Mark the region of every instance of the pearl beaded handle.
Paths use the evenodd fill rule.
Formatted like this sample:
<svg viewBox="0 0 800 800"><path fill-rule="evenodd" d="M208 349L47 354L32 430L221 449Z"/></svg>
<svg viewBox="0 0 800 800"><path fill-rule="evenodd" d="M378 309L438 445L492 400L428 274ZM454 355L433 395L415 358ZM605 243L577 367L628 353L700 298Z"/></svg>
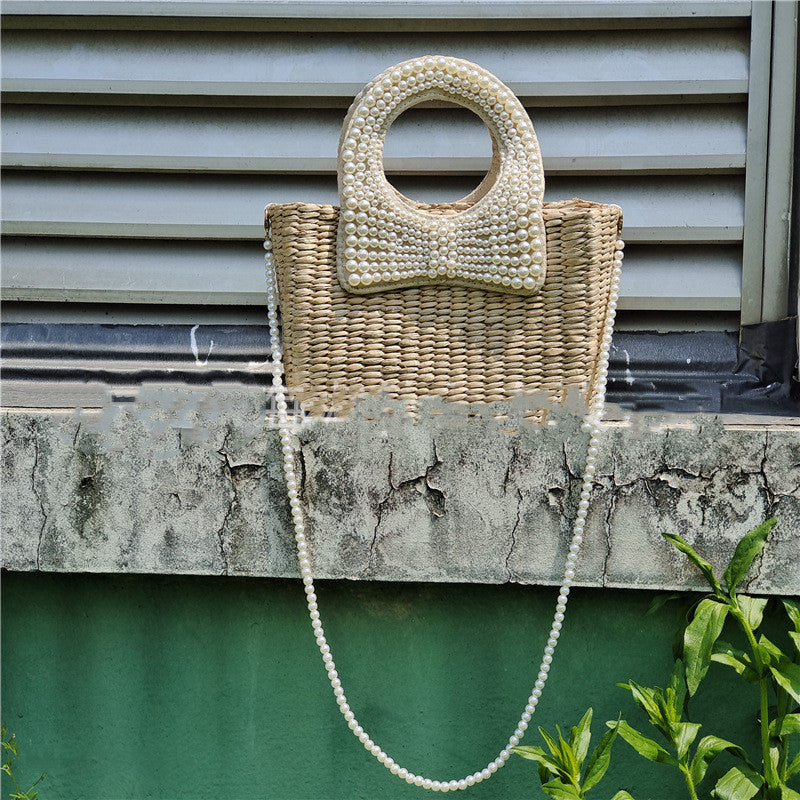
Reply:
<svg viewBox="0 0 800 800"><path fill-rule="evenodd" d="M339 145L338 182L341 211L337 239L337 272L340 283L346 291L362 294L407 287L445 283L525 295L537 293L546 277L546 236L541 212L544 184L539 146L531 121L515 94L488 71L470 62L445 56L429 56L400 63L377 76L358 94L345 119ZM480 186L460 202L432 207L409 200L390 185L383 171L383 146L390 125L403 111L426 100L443 100L457 103L474 111L486 124L493 142L492 166Z"/></svg>

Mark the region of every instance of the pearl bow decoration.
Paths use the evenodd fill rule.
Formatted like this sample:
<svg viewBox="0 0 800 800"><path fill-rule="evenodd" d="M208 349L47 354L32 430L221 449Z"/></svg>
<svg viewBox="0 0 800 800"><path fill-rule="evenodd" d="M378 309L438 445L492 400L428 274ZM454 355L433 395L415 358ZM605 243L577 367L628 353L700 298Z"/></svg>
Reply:
<svg viewBox="0 0 800 800"><path fill-rule="evenodd" d="M443 283L528 295L536 293L544 282L546 269L545 232L541 211L544 187L538 142L529 117L515 95L489 72L470 62L443 56L429 56L400 63L375 78L356 98L345 120L339 151L339 191L341 212L337 241L337 273L344 290L364 294L395 288ZM382 165L384 140L392 122L406 109L431 98L456 102L474 111L486 124L492 137L494 156L492 168L477 190L441 214L433 214L396 191L386 180Z"/></svg>

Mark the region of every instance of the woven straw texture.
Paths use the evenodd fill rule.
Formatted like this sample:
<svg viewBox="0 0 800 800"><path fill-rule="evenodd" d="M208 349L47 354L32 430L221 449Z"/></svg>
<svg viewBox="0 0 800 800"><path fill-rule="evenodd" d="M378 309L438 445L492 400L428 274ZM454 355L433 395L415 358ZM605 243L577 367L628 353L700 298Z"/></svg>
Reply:
<svg viewBox="0 0 800 800"><path fill-rule="evenodd" d="M341 289L336 270L338 207L297 203L273 205L267 211L277 277L284 342L287 387L309 413L348 412L357 396L382 392L412 403L422 396L438 395L447 400L472 403L504 401L516 395L547 393L554 402L563 402L569 389L576 388L590 404L603 329L606 321L616 245L622 225L622 213L618 206L574 200L543 205L546 230L547 278L540 292L530 298L455 286L430 286L389 291L374 295L354 295ZM426 206L431 213L454 213L458 205Z"/></svg>

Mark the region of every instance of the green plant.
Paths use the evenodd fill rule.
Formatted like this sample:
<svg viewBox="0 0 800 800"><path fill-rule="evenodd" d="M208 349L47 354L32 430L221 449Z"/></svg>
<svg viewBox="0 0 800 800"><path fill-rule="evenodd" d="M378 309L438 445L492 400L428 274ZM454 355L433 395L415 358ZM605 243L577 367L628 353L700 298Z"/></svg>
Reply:
<svg viewBox="0 0 800 800"><path fill-rule="evenodd" d="M787 783L800 774L800 753L790 756L790 738L800 732L800 603L786 599L780 601L789 621L788 638L794 651L791 656L759 631L769 599L738 593L738 586L763 547L777 520L773 517L746 534L738 544L720 582L711 565L677 534L663 535L702 571L712 591L695 601L689 619L680 632L679 651L666 688L642 686L632 681L618 685L630 692L633 699L666 742L665 747L621 719L605 723L609 729L583 768L588 751L592 708L587 711L566 742L558 729L558 740L539 728L550 754L540 747L516 747L513 752L538 763L543 792L556 800L577 800L594 788L609 766L612 744L617 734L647 760L668 765L681 771L690 800L699 800L699 790L713 761L725 750L740 761L702 793L712 800L800 800L800 794ZM687 718L689 700L698 690L713 661L729 667L758 690L760 758L755 766L742 747L718 736L706 735L697 741L702 725ZM728 620L733 621L748 645L745 651L720 638ZM654 600L651 612L667 602L683 595L671 595ZM611 800L633 800L628 793L620 790Z"/></svg>
<svg viewBox="0 0 800 800"><path fill-rule="evenodd" d="M37 800L39 793L34 787L44 779L45 775L44 773L26 791L21 791L13 771L13 769L18 759L18 750L15 735L9 734L5 726L0 726L3 752L2 771L7 774L13 783L14 789L9 796L9 800Z"/></svg>
<svg viewBox="0 0 800 800"><path fill-rule="evenodd" d="M620 736L641 755L649 760L678 768L682 774L691 799L698 800L697 788L704 778L711 762L721 753L726 750L742 758L747 770L752 771L744 750L733 743L713 735L704 736L692 750L693 745L701 729L701 724L683 720L687 695L687 685L683 662L677 659L666 688L641 686L632 681L618 685L630 691L636 704L644 711L650 723L666 739L668 750L624 721L606 723L616 728Z"/></svg>
<svg viewBox="0 0 800 800"><path fill-rule="evenodd" d="M537 762L543 792L555 800L580 800L585 797L587 792L596 786L605 774L609 766L612 746L617 733L615 725L606 732L592 754L588 756L591 734L590 730L593 711L590 707L576 727L571 729L569 740L565 740L557 725L557 740L539 726L539 731L549 752L540 747L530 746L517 746L512 751L525 758ZM611 800L633 800L630 794L624 791L618 791Z"/></svg>
<svg viewBox="0 0 800 800"><path fill-rule="evenodd" d="M716 800L800 800L800 794L786 783L800 772L800 754L789 760L789 738L800 730L800 604L790 600L781 601L793 628L787 633L795 651L792 658L761 633L756 638L769 599L738 594L738 585L761 550L776 521L773 517L743 536L723 576L724 586L717 578L711 564L701 556L680 536L665 533L664 537L702 571L712 591L698 601L682 636L682 661L677 661L667 690L641 687L631 681L622 685L631 692L635 701L646 713L650 722L668 740L672 754L622 721L608 722L644 758L678 767L683 773L690 797L694 800L709 763L723 750L727 750L742 760L716 782L710 796ZM712 661L731 667L746 681L758 687L761 754L759 767L754 767L741 747L717 737L707 736L701 740L690 759L690 748L699 733L700 724L683 721L686 703L697 691ZM720 638L727 619L733 620L744 636L749 650L740 650Z"/></svg>

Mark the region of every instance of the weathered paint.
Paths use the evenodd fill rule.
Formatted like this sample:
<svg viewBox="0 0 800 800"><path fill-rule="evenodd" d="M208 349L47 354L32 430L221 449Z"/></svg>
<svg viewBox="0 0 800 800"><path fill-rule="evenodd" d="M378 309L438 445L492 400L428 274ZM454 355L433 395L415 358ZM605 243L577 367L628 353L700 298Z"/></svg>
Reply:
<svg viewBox="0 0 800 800"><path fill-rule="evenodd" d="M16 570L214 574L289 577L298 575L277 432L264 422L265 396L261 390L212 387L204 390L142 389L135 403L112 403L97 415L17 410L3 414L3 567ZM556 583L560 580L579 494L586 438L576 417L563 411L552 416L557 425L541 428L524 421L525 403L509 408L506 418L471 419L454 404L424 403L416 424L385 400L369 399L348 419L306 421L299 432L303 507L308 521L316 575L323 578L480 583ZM603 434L593 499L576 578L579 585L657 589L702 587L701 579L660 535L666 530L682 534L718 566L727 563L740 537L772 514L781 521L746 581L752 592L800 594L800 427L794 419L780 425L732 425L729 417L655 419L635 414L628 425L609 426Z"/></svg>
<svg viewBox="0 0 800 800"><path fill-rule="evenodd" d="M299 581L254 578L72 575L6 572L3 581L3 720L20 740L20 777L30 781L46 770L41 797L100 799L268 798L272 800L422 797L421 790L398 781L364 751L339 716L310 632ZM512 729L530 690L554 603L554 590L515 585L497 586L332 581L321 584L320 601L328 635L352 706L375 740L410 768L435 778L459 777L492 759ZM536 720L547 728L573 725L589 704L595 708L595 741L605 721L623 712L632 724L647 726L617 681L666 682L676 613L667 609L646 617L651 592L579 589L573 592L564 633ZM744 744L755 757L757 692L714 664L692 707L692 718L705 724L702 734L713 732ZM626 787L637 799L670 800L684 796L669 768L642 761L622 741L616 742L612 769L596 793L600 799ZM539 798L534 767L514 758L493 780L469 790L474 798ZM721 774L730 764L723 760L710 773ZM524 743L538 742L533 725Z"/></svg>

